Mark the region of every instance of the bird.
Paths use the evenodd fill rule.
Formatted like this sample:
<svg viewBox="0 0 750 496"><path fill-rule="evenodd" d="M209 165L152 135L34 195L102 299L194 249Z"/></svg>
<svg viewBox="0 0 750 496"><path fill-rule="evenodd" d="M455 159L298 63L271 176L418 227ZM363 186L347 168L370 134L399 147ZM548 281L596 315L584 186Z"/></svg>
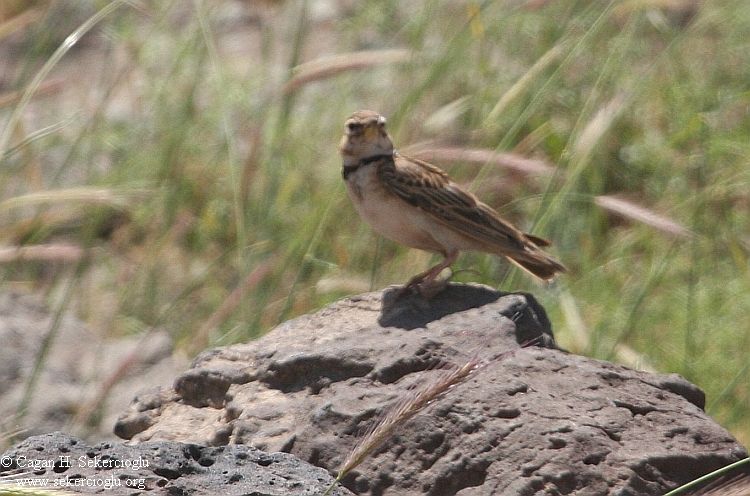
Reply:
<svg viewBox="0 0 750 496"><path fill-rule="evenodd" d="M354 113L346 120L339 150L343 161L342 174L348 194L358 214L379 234L402 245L439 254L444 258L441 262L415 276L403 287L404 292L414 290L426 297L434 296L446 286L448 282L437 279L443 270L450 267L462 251L479 251L505 257L511 262L539 279L548 281L567 269L540 248L551 245L547 240L522 231L504 219L492 208L454 182L443 170L425 161L400 154L396 149L386 129L386 118L375 111L361 110Z"/></svg>

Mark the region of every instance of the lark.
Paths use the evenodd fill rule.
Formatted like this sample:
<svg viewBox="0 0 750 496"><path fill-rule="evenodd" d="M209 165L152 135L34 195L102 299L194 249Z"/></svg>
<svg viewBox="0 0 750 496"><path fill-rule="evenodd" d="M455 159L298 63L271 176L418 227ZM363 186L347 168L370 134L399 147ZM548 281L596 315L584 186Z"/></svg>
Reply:
<svg viewBox="0 0 750 496"><path fill-rule="evenodd" d="M404 286L404 290L415 290L425 296L433 296L445 287L447 281L439 279L441 272L453 264L461 251L478 251L505 257L511 262L540 279L549 280L566 268L540 248L550 244L547 240L521 231L503 218L493 209L459 186L441 169L424 161L402 155L396 151L387 130L385 117L373 111L363 110L354 113L346 122L343 136L339 148L343 161L342 174L350 197L358 213L379 234L403 245L440 254L444 257L441 262L414 277Z"/></svg>

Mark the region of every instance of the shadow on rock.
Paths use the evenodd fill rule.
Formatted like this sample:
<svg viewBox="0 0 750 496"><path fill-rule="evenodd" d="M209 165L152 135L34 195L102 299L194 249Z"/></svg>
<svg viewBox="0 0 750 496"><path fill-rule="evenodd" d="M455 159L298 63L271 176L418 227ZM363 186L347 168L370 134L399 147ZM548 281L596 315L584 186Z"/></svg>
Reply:
<svg viewBox="0 0 750 496"><path fill-rule="evenodd" d="M538 339L541 347L556 348L549 320L543 308L531 294L521 292L515 293L501 292L486 286L455 284L449 284L446 289L431 299L427 299L416 293L403 293L400 287L387 288L383 293L381 312L377 323L384 327L394 327L406 330L411 330L424 327L431 323L449 315L484 306L506 297L509 303L499 310L499 314L512 320L515 324L516 342L522 344Z"/></svg>

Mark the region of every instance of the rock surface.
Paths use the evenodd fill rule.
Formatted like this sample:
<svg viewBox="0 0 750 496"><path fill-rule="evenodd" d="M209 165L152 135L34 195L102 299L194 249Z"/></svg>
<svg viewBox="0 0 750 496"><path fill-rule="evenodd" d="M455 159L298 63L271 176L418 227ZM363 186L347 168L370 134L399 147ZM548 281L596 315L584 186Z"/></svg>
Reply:
<svg viewBox="0 0 750 496"><path fill-rule="evenodd" d="M40 487L24 479L44 480L67 492L90 494L127 495L150 493L189 496L209 495L300 496L321 495L333 481L326 471L303 462L291 455L283 453L268 454L250 446L241 445L218 447L206 447L175 442L153 442L130 446L119 443L102 443L95 446L88 446L79 440L58 432L29 438L0 456L0 474L6 483L13 483L22 488ZM345 489L338 487L331 493L338 496L352 495Z"/></svg>
<svg viewBox="0 0 750 496"><path fill-rule="evenodd" d="M356 494L502 495L567 494L596 495L656 495L746 456L746 450L703 412L704 394L678 375L656 375L566 353L555 348L546 313L529 294L502 294L481 286L452 285L429 303L417 297L397 298L393 289L342 300L316 313L288 321L255 342L211 350L200 355L189 370L178 377L172 388L155 389L138 397L116 425L116 434L135 441L176 440L216 446L232 443L251 444L266 451L285 451L334 472L365 432L390 405L414 394L412 389L434 381L446 364L460 365L478 354L487 357L515 348L511 357L491 359L491 364L406 423L343 482ZM546 347L520 348L519 344L535 337Z"/></svg>
<svg viewBox="0 0 750 496"><path fill-rule="evenodd" d="M74 425L87 424L87 430L75 433L96 440L114 439L112 428L118 416L129 404L137 392L145 387L168 383L188 364L172 354L172 340L166 332L153 332L144 343L137 338L125 338L106 340L71 315L64 315L51 338L38 379L27 402L25 413L17 418L16 414L23 403L27 385L37 358L55 319L51 311L34 296L10 291L0 293L0 432L21 432L26 436L70 428ZM138 359L128 361L128 357L136 349ZM119 364L129 365L118 372ZM86 420L80 416L88 411Z"/></svg>

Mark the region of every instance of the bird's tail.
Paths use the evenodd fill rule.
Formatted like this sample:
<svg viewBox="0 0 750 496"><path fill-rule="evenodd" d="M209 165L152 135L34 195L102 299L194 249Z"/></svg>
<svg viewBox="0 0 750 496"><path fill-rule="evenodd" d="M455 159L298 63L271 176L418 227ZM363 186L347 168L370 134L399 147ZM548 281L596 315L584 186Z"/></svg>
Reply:
<svg viewBox="0 0 750 496"><path fill-rule="evenodd" d="M527 233L523 233L524 237L528 240L529 240L533 243L538 247L546 247L551 245L551 242L543 238Z"/></svg>
<svg viewBox="0 0 750 496"><path fill-rule="evenodd" d="M549 246L550 242L542 238L527 234L525 234L526 239L531 242L526 245L525 250L509 254L505 254L510 261L519 267L532 275L544 280L552 280L557 273L568 271L565 267L552 257L540 249L539 246Z"/></svg>

